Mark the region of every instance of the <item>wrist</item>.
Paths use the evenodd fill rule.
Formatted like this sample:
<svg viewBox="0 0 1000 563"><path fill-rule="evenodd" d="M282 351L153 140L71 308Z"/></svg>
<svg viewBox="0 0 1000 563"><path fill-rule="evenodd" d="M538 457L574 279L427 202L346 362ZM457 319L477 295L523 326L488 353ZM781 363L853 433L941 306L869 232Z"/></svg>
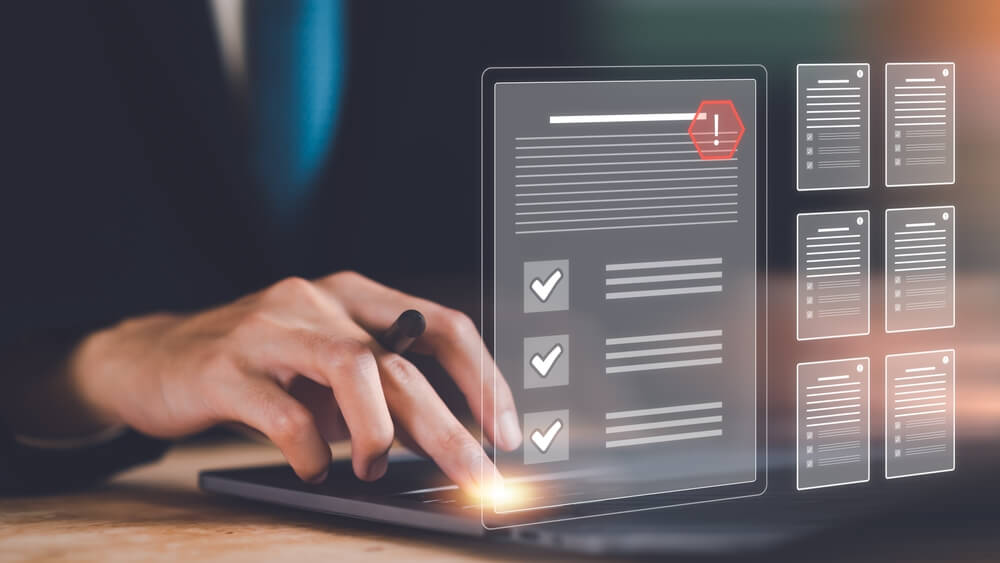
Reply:
<svg viewBox="0 0 1000 563"><path fill-rule="evenodd" d="M115 349L117 327L110 327L90 334L80 341L70 354L66 362L65 377L69 394L76 399L78 417L81 423L90 428L92 432L121 425L125 423L112 402L114 362L112 354Z"/></svg>

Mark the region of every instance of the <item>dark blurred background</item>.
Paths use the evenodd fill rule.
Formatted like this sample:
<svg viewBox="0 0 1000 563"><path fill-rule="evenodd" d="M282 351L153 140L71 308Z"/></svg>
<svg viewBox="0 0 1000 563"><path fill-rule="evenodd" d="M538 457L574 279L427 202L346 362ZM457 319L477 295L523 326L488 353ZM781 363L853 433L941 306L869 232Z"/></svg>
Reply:
<svg viewBox="0 0 1000 563"><path fill-rule="evenodd" d="M770 81L770 190L775 219L800 209L879 204L957 203L962 222L960 264L965 268L997 268L995 244L972 244L975 232L988 233L1000 197L993 182L992 155L1000 146L995 98L1000 86L1000 8L994 2L874 1L819 0L702 1L446 2L361 1L344 4L344 85L334 137L306 204L277 220L245 174L236 102L226 88L218 42L214 40L209 3L203 0L143 1L9 2L3 18L3 184L4 331L76 320L107 319L159 309L192 309L229 299L290 274L313 276L352 267L380 280L404 286L420 276L476 278L479 247L479 75L486 66L761 63L767 67ZM872 93L880 92L884 61L953 60L957 62L959 170L957 186L889 192L881 185L881 142L873 142L872 190L800 195L794 191L794 75L797 62L869 61L873 69ZM786 268L793 258L788 244L774 247L772 265ZM793 231L791 220L773 231L779 241ZM872 123L881 124L881 105L873 95Z"/></svg>
<svg viewBox="0 0 1000 563"><path fill-rule="evenodd" d="M995 450L1000 404L998 365L1000 302L1000 192L996 154L1000 151L1000 4L990 1L765 0L500 2L364 0L343 4L343 88L336 97L335 135L304 195L279 210L254 179L240 99L229 92L206 0L144 1L81 0L7 3L2 9L2 158L0 339L55 326L93 326L156 310L192 310L230 300L289 275L313 277L350 267L388 284L478 312L480 241L480 74L488 66L760 63L768 72L771 402L778 409L794 396L794 362L869 354L875 367L885 353L957 347L960 431L963 436L980 436ZM910 336L882 334L880 284L872 293L872 335L836 342L794 343L794 298L787 281L794 263L795 212L866 208L878 219L886 207L956 204L959 278L957 328ZM872 70L872 182L869 190L805 193L795 192L795 64L802 62L870 62ZM890 61L955 61L957 86L957 185L886 190L882 178L883 64ZM791 415L774 419L774 436L791 435ZM872 244L872 277L881 276L882 245ZM880 237L881 220L873 225L872 238Z"/></svg>

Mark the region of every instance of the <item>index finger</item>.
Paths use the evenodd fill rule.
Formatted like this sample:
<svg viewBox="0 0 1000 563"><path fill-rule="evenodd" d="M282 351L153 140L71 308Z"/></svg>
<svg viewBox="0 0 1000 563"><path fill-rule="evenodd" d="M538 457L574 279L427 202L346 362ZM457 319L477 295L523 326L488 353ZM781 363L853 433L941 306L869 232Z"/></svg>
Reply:
<svg viewBox="0 0 1000 563"><path fill-rule="evenodd" d="M387 401L394 418L400 426L428 456L432 458L445 474L467 491L481 493L493 485L499 474L480 444L456 418L427 380L413 364L399 355L382 350L377 344L373 344Z"/></svg>
<svg viewBox="0 0 1000 563"><path fill-rule="evenodd" d="M321 280L318 284L338 294L349 315L369 332L383 330L391 325L398 314L407 309L418 309L427 320L426 333L414 343L414 350L433 354L455 381L476 417L494 444L507 451L520 447L522 436L512 393L505 379L486 348L473 321L462 313L430 301L405 294L353 273L341 273Z"/></svg>

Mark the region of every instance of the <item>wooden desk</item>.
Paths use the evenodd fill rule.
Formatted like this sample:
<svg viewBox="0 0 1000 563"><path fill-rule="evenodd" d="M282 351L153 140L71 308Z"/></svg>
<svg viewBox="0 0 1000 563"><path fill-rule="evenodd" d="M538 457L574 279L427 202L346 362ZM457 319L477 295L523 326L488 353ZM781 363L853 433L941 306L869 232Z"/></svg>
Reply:
<svg viewBox="0 0 1000 563"><path fill-rule="evenodd" d="M0 500L0 561L66 560L81 561L189 561L200 560L252 562L257 561L365 560L370 561L499 561L537 559L560 560L555 554L465 538L407 530L324 515L313 514L205 494L196 489L197 471L204 469L281 462L281 454L269 445L245 443L225 444L193 444L177 446L160 462L126 472L99 489L73 494ZM348 453L345 447L336 447L335 456Z"/></svg>

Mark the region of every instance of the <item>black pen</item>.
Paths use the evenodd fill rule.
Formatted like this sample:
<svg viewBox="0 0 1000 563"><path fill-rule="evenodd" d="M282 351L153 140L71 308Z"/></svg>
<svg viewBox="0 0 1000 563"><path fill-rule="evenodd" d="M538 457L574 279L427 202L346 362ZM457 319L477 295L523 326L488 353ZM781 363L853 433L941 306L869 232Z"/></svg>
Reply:
<svg viewBox="0 0 1000 563"><path fill-rule="evenodd" d="M396 320L378 339L383 348L395 353L400 354L406 351L414 341L424 333L426 326L425 318L419 311L411 309L403 312Z"/></svg>

